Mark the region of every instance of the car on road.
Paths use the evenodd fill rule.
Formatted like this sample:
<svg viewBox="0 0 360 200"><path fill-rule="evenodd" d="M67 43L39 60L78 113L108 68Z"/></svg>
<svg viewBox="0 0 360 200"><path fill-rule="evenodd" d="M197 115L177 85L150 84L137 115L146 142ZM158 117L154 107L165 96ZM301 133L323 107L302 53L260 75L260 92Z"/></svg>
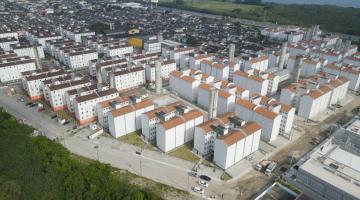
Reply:
<svg viewBox="0 0 360 200"><path fill-rule="evenodd" d="M199 187L194 186L192 189L193 191L201 194L204 194L204 189L203 189Z"/></svg>
<svg viewBox="0 0 360 200"><path fill-rule="evenodd" d="M206 181L210 181L211 179L211 178L205 175L200 175L199 178L205 180Z"/></svg>
<svg viewBox="0 0 360 200"><path fill-rule="evenodd" d="M28 106L33 107L34 107L38 104L32 103Z"/></svg>
<svg viewBox="0 0 360 200"><path fill-rule="evenodd" d="M198 173L197 175L197 172L193 171L189 171L191 172L188 172L189 176L197 177Z"/></svg>
<svg viewBox="0 0 360 200"><path fill-rule="evenodd" d="M53 119L57 118L57 115L53 115L52 114L51 119Z"/></svg>
<svg viewBox="0 0 360 200"><path fill-rule="evenodd" d="M208 183L206 181L202 180L198 180L197 184L198 182L198 185L205 187L208 187Z"/></svg>
<svg viewBox="0 0 360 200"><path fill-rule="evenodd" d="M74 126L73 127L74 130L78 128L78 126L76 125Z"/></svg>
<svg viewBox="0 0 360 200"><path fill-rule="evenodd" d="M25 104L25 106L29 106L33 104L32 102L29 102Z"/></svg>
<svg viewBox="0 0 360 200"><path fill-rule="evenodd" d="M139 151L134 152L138 155L141 155L141 152Z"/></svg>
<svg viewBox="0 0 360 200"><path fill-rule="evenodd" d="M62 124L65 125L66 125L70 123L70 121L66 121Z"/></svg>
<svg viewBox="0 0 360 200"><path fill-rule="evenodd" d="M45 108L40 108L39 107L38 112L42 112L45 111Z"/></svg>

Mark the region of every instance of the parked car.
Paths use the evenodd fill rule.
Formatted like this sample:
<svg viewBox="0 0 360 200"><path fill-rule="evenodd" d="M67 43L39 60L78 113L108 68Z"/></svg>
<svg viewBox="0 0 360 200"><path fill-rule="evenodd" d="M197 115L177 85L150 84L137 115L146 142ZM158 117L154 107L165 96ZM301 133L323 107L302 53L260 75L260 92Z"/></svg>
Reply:
<svg viewBox="0 0 360 200"><path fill-rule="evenodd" d="M32 103L28 106L33 107L34 107L38 104Z"/></svg>
<svg viewBox="0 0 360 200"><path fill-rule="evenodd" d="M270 176L272 172L276 169L277 165L277 163L273 161L266 167L265 174L265 175Z"/></svg>
<svg viewBox="0 0 360 200"><path fill-rule="evenodd" d="M199 187L194 186L192 189L193 191L201 194L204 194L204 189L203 189Z"/></svg>
<svg viewBox="0 0 360 200"><path fill-rule="evenodd" d="M200 175L199 178L205 180L206 181L210 181L211 179L211 178L205 175Z"/></svg>
<svg viewBox="0 0 360 200"><path fill-rule="evenodd" d="M42 112L45 111L45 108L40 108L39 107L38 112Z"/></svg>
<svg viewBox="0 0 360 200"><path fill-rule="evenodd" d="M70 123L70 121L66 121L62 124L65 125L66 125Z"/></svg>
<svg viewBox="0 0 360 200"><path fill-rule="evenodd" d="M208 187L208 183L206 181L202 180L198 180L198 182L197 182L200 186L207 187Z"/></svg>
<svg viewBox="0 0 360 200"><path fill-rule="evenodd" d="M29 102L25 104L25 106L29 106L33 104L32 102Z"/></svg>
<svg viewBox="0 0 360 200"><path fill-rule="evenodd" d="M51 119L53 119L57 118L57 115L53 115L52 114Z"/></svg>
<svg viewBox="0 0 360 200"><path fill-rule="evenodd" d="M141 155L141 152L139 151L134 152L138 155Z"/></svg>

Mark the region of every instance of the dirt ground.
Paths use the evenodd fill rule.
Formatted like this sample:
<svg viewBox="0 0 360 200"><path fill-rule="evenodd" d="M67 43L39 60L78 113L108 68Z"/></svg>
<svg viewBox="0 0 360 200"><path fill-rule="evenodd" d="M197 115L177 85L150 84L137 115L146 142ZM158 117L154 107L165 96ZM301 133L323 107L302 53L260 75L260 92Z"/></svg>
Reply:
<svg viewBox="0 0 360 200"><path fill-rule="evenodd" d="M268 159L278 161L278 167L274 174L270 177L256 171L255 170L248 174L244 178L233 185L233 188L239 191L240 194L237 199L242 200L248 199L252 199L267 187L276 177L281 175L285 171L293 164L304 155L313 149L317 144L321 142L329 136L329 126L338 122L345 119L349 119L354 116L351 110L356 107L360 105L360 97L355 97L354 100L345 106L337 110L336 114L330 116L321 122L316 124L312 124L304 122L296 122L295 124L305 130L305 134L289 145L285 147L276 154Z"/></svg>

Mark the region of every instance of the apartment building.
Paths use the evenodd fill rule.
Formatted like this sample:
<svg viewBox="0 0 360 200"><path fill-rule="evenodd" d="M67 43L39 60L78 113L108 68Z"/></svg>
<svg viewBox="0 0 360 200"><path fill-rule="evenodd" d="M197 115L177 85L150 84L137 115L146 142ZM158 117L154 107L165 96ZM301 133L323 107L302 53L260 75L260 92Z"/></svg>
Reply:
<svg viewBox="0 0 360 200"><path fill-rule="evenodd" d="M96 50L86 48L86 49L78 51L70 51L69 53L65 53L64 58L64 64L68 65L72 70L75 70L84 68L88 67L89 60L90 61L96 59L98 59L98 54Z"/></svg>
<svg viewBox="0 0 360 200"><path fill-rule="evenodd" d="M353 65L343 65L334 63L330 63L326 65L325 65L323 69L323 73L324 72L328 75L335 75L340 77L342 76L348 78L350 82L349 87L350 90L357 91L359 90L360 80L360 68Z"/></svg>
<svg viewBox="0 0 360 200"><path fill-rule="evenodd" d="M360 52L358 52L352 55L348 56L347 56L343 59L343 63L345 64L352 65L359 67L360 67Z"/></svg>
<svg viewBox="0 0 360 200"><path fill-rule="evenodd" d="M50 105L53 111L57 111L62 110L66 108L66 104L64 96L66 91L67 91L91 85L91 82L86 78L80 78L76 77L70 81L64 82L54 82L48 85L49 84L44 84L43 91L43 92L45 99Z"/></svg>
<svg viewBox="0 0 360 200"><path fill-rule="evenodd" d="M121 44L117 43L119 44L112 44L104 48L103 52L104 52L106 56L110 57L114 56L118 56L122 58L126 56L125 55L134 53L133 52L133 46L126 44Z"/></svg>
<svg viewBox="0 0 360 200"><path fill-rule="evenodd" d="M236 115L235 112L227 112L223 117L210 119L207 121L195 127L194 140L194 149L195 153L204 157L210 157L214 152L214 147L215 139L219 136L226 134L232 129L238 128L244 125L245 121Z"/></svg>
<svg viewBox="0 0 360 200"><path fill-rule="evenodd" d="M184 75L182 72L178 71L174 71L170 73L170 83L169 81L170 86L170 90L174 92L179 96L189 101L194 102L197 100L198 90L199 84L200 86L200 81L191 76L188 75Z"/></svg>
<svg viewBox="0 0 360 200"><path fill-rule="evenodd" d="M268 56L266 56L262 55L264 56L260 56L253 58L254 57L249 57L248 59L244 61L244 71L246 72L252 69L256 69L262 71L264 71L268 69L269 64L269 60Z"/></svg>
<svg viewBox="0 0 360 200"><path fill-rule="evenodd" d="M156 144L159 149L164 152L168 152L189 142L193 140L194 136L195 127L203 122L203 114L198 110L195 109L190 111L186 112L180 116L177 116L169 120L162 123L156 124Z"/></svg>
<svg viewBox="0 0 360 200"><path fill-rule="evenodd" d="M99 71L102 75L104 74L104 70L118 66L125 65L127 65L128 62L127 59L118 57L119 56L116 56L112 57L107 57L100 59L96 59L89 61L89 70L90 76L95 77L97 76L97 69L99 69ZM103 80L108 80L108 78L104 79ZM102 77L104 78L104 76Z"/></svg>
<svg viewBox="0 0 360 200"><path fill-rule="evenodd" d="M265 78L263 78L260 74L254 73L252 73L256 71L248 71L251 73L244 72L239 70L234 73L234 80L233 80L235 84L244 88L248 90L251 94L256 93L260 93L258 94L264 95L268 94L269 82L269 80ZM276 86L278 84L278 80L277 82ZM277 87L276 90L274 89L276 93Z"/></svg>
<svg viewBox="0 0 360 200"><path fill-rule="evenodd" d="M282 89L280 98L280 102L289 105L296 108L298 116L302 117L306 119L314 119L320 114L326 111L328 107L334 104L341 102L346 96L347 91L349 86L349 80L345 77L331 77L331 78L318 75L319 76L314 76L308 79L303 79L298 83L294 83L285 88Z"/></svg>
<svg viewBox="0 0 360 200"><path fill-rule="evenodd" d="M235 108L235 111L237 115L242 117L244 120L249 121L254 121L260 124L262 128L261 139L266 142L272 142L279 135L282 116L276 112L272 111L265 107L260 105L256 105L256 104L250 101L246 100L237 100Z"/></svg>
<svg viewBox="0 0 360 200"><path fill-rule="evenodd" d="M54 69L45 68L37 70L24 72L22 74L22 82L23 88L26 92L29 97L32 101L41 99L44 97L43 94L42 88L43 86L43 82L47 80L54 79L61 77L67 76L69 75L65 70L61 69Z"/></svg>
<svg viewBox="0 0 360 200"><path fill-rule="evenodd" d="M177 66L181 68L181 69L185 69L185 67L189 66L189 62L190 54L195 52L195 49L193 48L171 48L169 53L169 57L170 59L175 60Z"/></svg>
<svg viewBox="0 0 360 200"><path fill-rule="evenodd" d="M161 75L162 79L168 80L170 77L170 73L174 71L176 71L176 62L173 60L166 60L161 63ZM147 82L155 82L155 62L153 62L148 64L147 64L145 68L145 78Z"/></svg>
<svg viewBox="0 0 360 200"><path fill-rule="evenodd" d="M327 64L327 60L321 59L319 58L305 57L303 60L301 67L300 76L304 77L308 77L318 73L320 72L323 66ZM295 67L296 57L294 56L290 56L288 60L287 67L288 70L292 72L292 70L293 72Z"/></svg>
<svg viewBox="0 0 360 200"><path fill-rule="evenodd" d="M104 129L108 130L109 128L109 123L108 118L111 111L130 105L133 102L139 102L139 99L141 102L141 97L140 99L131 97L132 96L118 96L116 98L101 102L98 104L97 105L97 110L98 122Z"/></svg>
<svg viewBox="0 0 360 200"><path fill-rule="evenodd" d="M222 80L228 81L229 77L229 66L222 63L205 59L200 62L200 69L202 72L214 77L217 79Z"/></svg>
<svg viewBox="0 0 360 200"><path fill-rule="evenodd" d="M13 37L9 37L5 38L0 38L0 48L6 51L10 51L11 49L10 45L15 44L17 44L19 42L17 38Z"/></svg>
<svg viewBox="0 0 360 200"><path fill-rule="evenodd" d="M123 107L119 109L114 110L109 113L108 118L109 130L112 136L116 138L123 136L127 134L132 133L142 128L141 119L142 114L154 109L154 102L148 98L137 103Z"/></svg>
<svg viewBox="0 0 360 200"><path fill-rule="evenodd" d="M16 44L11 44L10 47L18 56L27 56L31 58L32 59L36 59L36 54L34 48L38 49L37 50L37 53L40 59L45 57L44 53L43 48L41 45L37 44L31 45L27 43L18 43ZM34 47L35 46L37 47Z"/></svg>
<svg viewBox="0 0 360 200"><path fill-rule="evenodd" d="M66 107L68 111L74 115L75 113L75 108L74 103L75 105L75 99L80 96L83 96L94 93L100 88L97 84L93 84L88 86L87 86L71 90L65 92L64 97L66 103ZM101 88L100 91L102 90L106 90L103 88ZM107 87L106 89L108 89Z"/></svg>
<svg viewBox="0 0 360 200"><path fill-rule="evenodd" d="M179 101L163 106L159 107L150 111L144 113L141 117L142 134L145 138L148 141L152 143L156 143L156 124L167 121L188 111L189 108Z"/></svg>
<svg viewBox="0 0 360 200"><path fill-rule="evenodd" d="M35 70L36 69L35 60L25 56L26 57L16 57L1 59L0 62L0 80L2 83L12 81L18 80L22 78L22 72L31 71Z"/></svg>
<svg viewBox="0 0 360 200"><path fill-rule="evenodd" d="M129 90L135 88L136 88L141 85L145 84L145 69L142 67L134 67L132 68L126 69L109 73L110 84L111 88L115 88L120 91L123 90Z"/></svg>
<svg viewBox="0 0 360 200"><path fill-rule="evenodd" d="M260 142L260 136L262 131L262 127L258 123L254 122L249 122L237 129L232 130L228 133L220 136L215 139L214 146L214 163L221 168L225 170L234 165L251 154L258 150Z"/></svg>
<svg viewBox="0 0 360 200"><path fill-rule="evenodd" d="M94 122L97 120L97 112L96 108L98 103L111 99L113 99L119 96L119 94L117 90L113 88L110 88L110 89L99 91L86 95L76 97L74 103L75 117L77 121L80 125L82 125Z"/></svg>

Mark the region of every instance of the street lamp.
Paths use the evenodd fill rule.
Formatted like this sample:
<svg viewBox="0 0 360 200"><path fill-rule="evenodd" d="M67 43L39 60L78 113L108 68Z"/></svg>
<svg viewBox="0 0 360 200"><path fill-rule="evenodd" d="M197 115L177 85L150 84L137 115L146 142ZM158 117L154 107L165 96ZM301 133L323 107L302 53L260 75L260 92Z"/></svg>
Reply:
<svg viewBox="0 0 360 200"><path fill-rule="evenodd" d="M98 150L99 146L97 145L95 145L94 148L96 149L97 153L97 159L99 162L99 151Z"/></svg>

